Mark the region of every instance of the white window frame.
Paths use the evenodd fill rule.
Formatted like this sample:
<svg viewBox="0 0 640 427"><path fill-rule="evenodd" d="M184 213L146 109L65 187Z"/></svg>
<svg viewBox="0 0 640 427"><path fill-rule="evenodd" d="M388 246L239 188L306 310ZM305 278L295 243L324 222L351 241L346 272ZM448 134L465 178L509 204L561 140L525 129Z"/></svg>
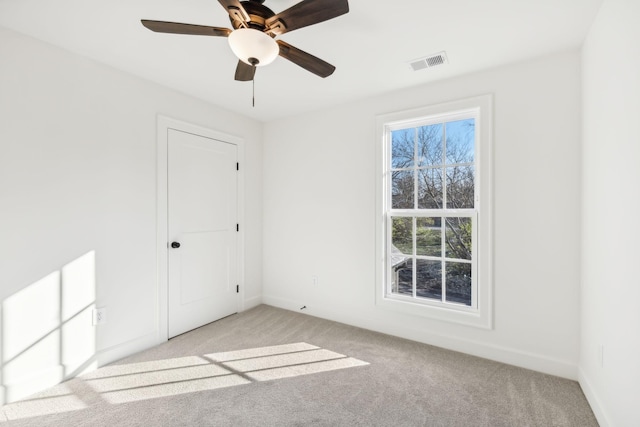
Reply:
<svg viewBox="0 0 640 427"><path fill-rule="evenodd" d="M492 233L492 95L481 96L404 111L381 115L376 118L376 268L375 303L377 307L424 317L488 329L493 327ZM404 296L390 292L391 268L387 268L391 255L391 237L389 232L391 225L390 167L391 147L390 135L393 130L415 127L456 120L470 116L475 117L475 196L474 209L453 210L449 209L433 210L393 210L393 216L426 217L466 216L472 218L473 239L472 244L474 251L472 262L473 277L471 306Z"/></svg>

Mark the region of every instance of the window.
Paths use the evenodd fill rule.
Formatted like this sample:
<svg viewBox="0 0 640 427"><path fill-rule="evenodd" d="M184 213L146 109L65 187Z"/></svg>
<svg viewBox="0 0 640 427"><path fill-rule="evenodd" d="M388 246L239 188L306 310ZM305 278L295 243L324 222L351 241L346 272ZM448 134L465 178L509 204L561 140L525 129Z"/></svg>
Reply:
<svg viewBox="0 0 640 427"><path fill-rule="evenodd" d="M378 193L378 274L376 300L379 305L445 320L491 328L491 275L490 147L490 95L476 98L378 117L379 148L378 153L379 174Z"/></svg>

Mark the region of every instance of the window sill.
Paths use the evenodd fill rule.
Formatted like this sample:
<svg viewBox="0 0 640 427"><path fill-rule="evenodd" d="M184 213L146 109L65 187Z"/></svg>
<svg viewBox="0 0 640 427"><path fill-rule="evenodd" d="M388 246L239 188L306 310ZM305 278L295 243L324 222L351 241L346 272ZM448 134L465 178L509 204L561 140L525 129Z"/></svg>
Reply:
<svg viewBox="0 0 640 427"><path fill-rule="evenodd" d="M490 310L480 310L463 306L457 307L453 305L449 306L409 301L395 298L383 295L376 295L376 306L382 309L431 319L450 323L454 323L484 329L493 329L493 325L489 314Z"/></svg>

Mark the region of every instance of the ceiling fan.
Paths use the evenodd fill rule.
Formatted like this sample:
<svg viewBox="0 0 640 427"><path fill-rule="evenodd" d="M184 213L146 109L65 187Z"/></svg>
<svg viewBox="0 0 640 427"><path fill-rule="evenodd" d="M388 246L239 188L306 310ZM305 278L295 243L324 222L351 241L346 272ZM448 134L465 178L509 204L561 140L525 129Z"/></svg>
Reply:
<svg viewBox="0 0 640 427"><path fill-rule="evenodd" d="M147 28L155 32L165 33L227 37L232 50L239 59L235 73L235 81L252 81L257 67L266 65L273 61L278 55L319 76L325 78L334 73L334 66L281 40L276 40L276 37L291 31L335 18L349 11L348 0L304 0L277 14L262 4L266 0L218 0L228 13L233 29L144 19L140 22Z"/></svg>

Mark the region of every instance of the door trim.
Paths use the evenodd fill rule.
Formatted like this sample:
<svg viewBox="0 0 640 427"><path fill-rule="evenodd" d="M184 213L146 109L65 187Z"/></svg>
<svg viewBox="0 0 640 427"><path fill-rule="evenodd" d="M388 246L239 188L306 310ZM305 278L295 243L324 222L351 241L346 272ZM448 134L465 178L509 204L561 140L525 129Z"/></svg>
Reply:
<svg viewBox="0 0 640 427"><path fill-rule="evenodd" d="M172 129L236 145L238 162L242 165L244 164L244 139L161 115L157 115L157 163L156 184L157 188L156 207L157 293L156 291L158 336L159 342L168 341L168 182L168 130ZM237 257L237 277L240 288L237 304L237 310L241 312L244 308L244 229L245 218L244 205L244 168L240 167L238 172L237 191L237 213L240 226L238 234Z"/></svg>

